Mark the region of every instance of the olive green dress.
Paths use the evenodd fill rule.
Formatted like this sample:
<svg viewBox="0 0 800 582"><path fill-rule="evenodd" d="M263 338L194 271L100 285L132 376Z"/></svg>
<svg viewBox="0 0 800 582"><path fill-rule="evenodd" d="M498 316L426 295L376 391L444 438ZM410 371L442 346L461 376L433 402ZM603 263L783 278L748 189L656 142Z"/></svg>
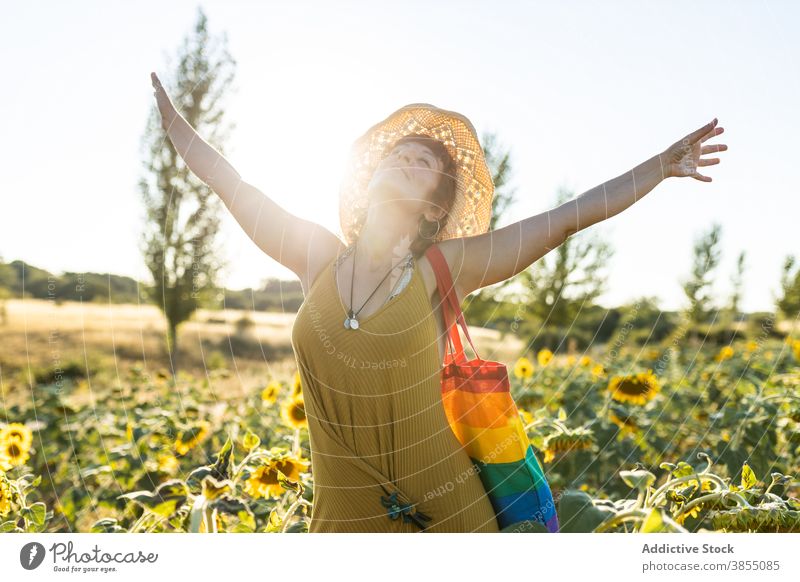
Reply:
<svg viewBox="0 0 800 582"><path fill-rule="evenodd" d="M498 532L494 511L473 464L450 429L442 404L436 318L418 267L412 263L411 278L403 289L375 312L359 319L359 329L346 329L343 324L347 310L336 289L336 257L317 276L299 310L292 331L292 343L301 379L309 430L313 501L309 532Z"/></svg>

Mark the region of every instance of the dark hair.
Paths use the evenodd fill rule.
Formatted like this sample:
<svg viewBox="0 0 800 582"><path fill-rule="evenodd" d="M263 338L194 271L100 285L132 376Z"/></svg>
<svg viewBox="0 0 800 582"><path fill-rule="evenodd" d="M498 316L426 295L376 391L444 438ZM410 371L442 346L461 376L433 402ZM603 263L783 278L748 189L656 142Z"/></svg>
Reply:
<svg viewBox="0 0 800 582"><path fill-rule="evenodd" d="M404 143L412 142L419 143L427 147L442 161L443 169L438 183L429 201L437 207L445 209L445 215L439 219L439 228L437 234L444 230L450 215L449 214L455 201L456 191L456 174L457 168L455 162L446 147L439 140L423 134L412 134L401 137L393 144L389 151ZM433 240L424 238L418 234L411 244L410 249L415 259L423 255L426 249L432 244ZM431 222L421 218L420 230L426 234L434 231L436 222Z"/></svg>

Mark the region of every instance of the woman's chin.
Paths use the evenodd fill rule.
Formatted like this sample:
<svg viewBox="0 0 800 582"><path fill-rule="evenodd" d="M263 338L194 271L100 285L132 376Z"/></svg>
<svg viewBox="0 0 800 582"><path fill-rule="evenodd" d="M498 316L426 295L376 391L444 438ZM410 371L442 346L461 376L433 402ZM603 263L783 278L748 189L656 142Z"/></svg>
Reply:
<svg viewBox="0 0 800 582"><path fill-rule="evenodd" d="M370 195L373 200L388 202L413 201L418 200L414 191L410 189L408 183L400 178L400 180L389 177L381 177L375 179L370 185Z"/></svg>

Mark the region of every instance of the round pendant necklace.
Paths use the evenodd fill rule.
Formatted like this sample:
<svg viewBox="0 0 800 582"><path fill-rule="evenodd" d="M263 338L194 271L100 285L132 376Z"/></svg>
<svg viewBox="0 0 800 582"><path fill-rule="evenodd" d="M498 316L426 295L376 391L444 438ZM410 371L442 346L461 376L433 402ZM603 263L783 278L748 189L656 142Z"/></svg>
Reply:
<svg viewBox="0 0 800 582"><path fill-rule="evenodd" d="M358 314L375 293L385 280L399 264L408 259L408 256L391 268L381 280L373 291L358 310L354 312L353 309L353 293L354 281L355 261L357 249L357 240L355 241L353 253L353 266L351 272L351 280L350 307L347 315L344 320L343 324L345 328L354 330L359 328L359 323L357 317ZM338 293L338 277L335 277L337 284L337 295Z"/></svg>

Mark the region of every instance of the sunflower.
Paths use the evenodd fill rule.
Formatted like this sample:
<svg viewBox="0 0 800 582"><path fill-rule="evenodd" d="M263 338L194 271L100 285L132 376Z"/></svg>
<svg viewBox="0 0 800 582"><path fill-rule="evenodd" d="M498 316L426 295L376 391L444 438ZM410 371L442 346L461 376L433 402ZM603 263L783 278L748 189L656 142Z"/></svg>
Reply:
<svg viewBox="0 0 800 582"><path fill-rule="evenodd" d="M675 520L678 523L682 525L684 524L686 518L693 517L697 517L702 509L704 504L700 503L701 504L696 505L690 509L686 512L678 516Z"/></svg>
<svg viewBox="0 0 800 582"><path fill-rule="evenodd" d="M585 450L590 449L594 442L593 433L589 430L582 428L578 428L571 431L554 433L546 437L543 444L545 452L544 461L546 463L550 462L558 455L565 454L572 451Z"/></svg>
<svg viewBox="0 0 800 582"><path fill-rule="evenodd" d="M300 373L296 370L293 380L292 392L292 396L296 396L302 393L302 382Z"/></svg>
<svg viewBox="0 0 800 582"><path fill-rule="evenodd" d="M654 398L659 391L660 387L656 378L652 373L652 369L637 374L625 376L614 376L610 381L608 385L608 389L613 399L620 402L629 402L633 404L644 405L650 400Z"/></svg>
<svg viewBox="0 0 800 582"><path fill-rule="evenodd" d="M677 523L683 525L686 518L691 517L696 517L699 515L705 504L701 503L696 505L683 514L676 518ZM700 494L704 494L704 492L710 492L714 490L712 482L708 480L703 480L700 486Z"/></svg>
<svg viewBox="0 0 800 582"><path fill-rule="evenodd" d="M284 490L278 481L277 473L271 465L262 465L255 470L250 477L245 481L243 489L249 495L255 498L262 497L266 498L279 497Z"/></svg>
<svg viewBox="0 0 800 582"><path fill-rule="evenodd" d="M515 365L514 370L514 375L518 378L522 378L526 379L531 377L533 373L534 369L533 363L526 357L523 356L518 359Z"/></svg>
<svg viewBox="0 0 800 582"><path fill-rule="evenodd" d="M288 478L293 481L299 481L301 474L306 472L311 463L308 460L301 457L292 456L291 454L285 454L278 457L274 458L274 462L275 468L282 472Z"/></svg>
<svg viewBox="0 0 800 582"><path fill-rule="evenodd" d="M567 356L566 360L566 364L570 366L574 366L577 361L577 357L571 354Z"/></svg>
<svg viewBox="0 0 800 582"><path fill-rule="evenodd" d="M618 415L616 410L609 409L609 420L619 428L621 433L634 434L639 428L632 416L624 414L621 410Z"/></svg>
<svg viewBox="0 0 800 582"><path fill-rule="evenodd" d="M32 440L32 430L22 423L15 422L6 425L0 429L0 442L3 442L9 439L16 439L26 451L31 448Z"/></svg>
<svg viewBox="0 0 800 582"><path fill-rule="evenodd" d="M175 448L179 455L184 455L193 448L200 442L208 436L210 426L207 421L201 421L185 431L180 431L175 443Z"/></svg>
<svg viewBox="0 0 800 582"><path fill-rule="evenodd" d="M300 428L307 428L308 424L305 411L304 399L302 395L297 395L286 400L281 410L281 415L285 423L289 426L295 429Z"/></svg>
<svg viewBox="0 0 800 582"><path fill-rule="evenodd" d="M728 345L721 348L719 352L715 357L715 361L720 362L729 359L734 355L734 351L732 347Z"/></svg>
<svg viewBox="0 0 800 582"><path fill-rule="evenodd" d="M598 363L591 367L591 373L595 378L599 378L605 375L606 373L604 366L600 363Z"/></svg>
<svg viewBox="0 0 800 582"><path fill-rule="evenodd" d="M279 394L281 388L281 384L278 380L273 380L268 383L266 387L262 390L261 394L261 398L264 403L270 405L275 403Z"/></svg>
<svg viewBox="0 0 800 582"><path fill-rule="evenodd" d="M0 517L4 517L10 514L12 501L12 492L4 473L0 471Z"/></svg>
<svg viewBox="0 0 800 582"><path fill-rule="evenodd" d="M168 453L157 456L157 462L158 470L167 473L173 473L175 469L177 469L179 465L179 460L173 455Z"/></svg>
<svg viewBox="0 0 800 582"><path fill-rule="evenodd" d="M745 348L746 352L753 352L757 350L758 348L758 343L752 340L751 340L746 343Z"/></svg>
<svg viewBox="0 0 800 582"><path fill-rule="evenodd" d="M795 358L799 363L800 361L800 339L792 341L792 348L793 354Z"/></svg>
<svg viewBox="0 0 800 582"><path fill-rule="evenodd" d="M22 442L12 438L0 442L0 469L4 470L8 470L13 467L23 465L30 458L29 449L25 448Z"/></svg>
<svg viewBox="0 0 800 582"><path fill-rule="evenodd" d="M546 348L544 348L538 352L537 357L538 362L540 366L544 367L552 360L553 356L553 352Z"/></svg>
<svg viewBox="0 0 800 582"><path fill-rule="evenodd" d="M279 481L278 476L279 471L292 481L299 481L301 473L305 472L309 464L305 459L289 456L283 456L270 459L266 464L258 467L245 482L244 487L245 492L255 498L262 497L266 498L277 497L283 494L285 490Z"/></svg>
<svg viewBox="0 0 800 582"><path fill-rule="evenodd" d="M579 362L581 366L586 367L590 366L592 362L592 358L587 355L585 355L581 357Z"/></svg>

